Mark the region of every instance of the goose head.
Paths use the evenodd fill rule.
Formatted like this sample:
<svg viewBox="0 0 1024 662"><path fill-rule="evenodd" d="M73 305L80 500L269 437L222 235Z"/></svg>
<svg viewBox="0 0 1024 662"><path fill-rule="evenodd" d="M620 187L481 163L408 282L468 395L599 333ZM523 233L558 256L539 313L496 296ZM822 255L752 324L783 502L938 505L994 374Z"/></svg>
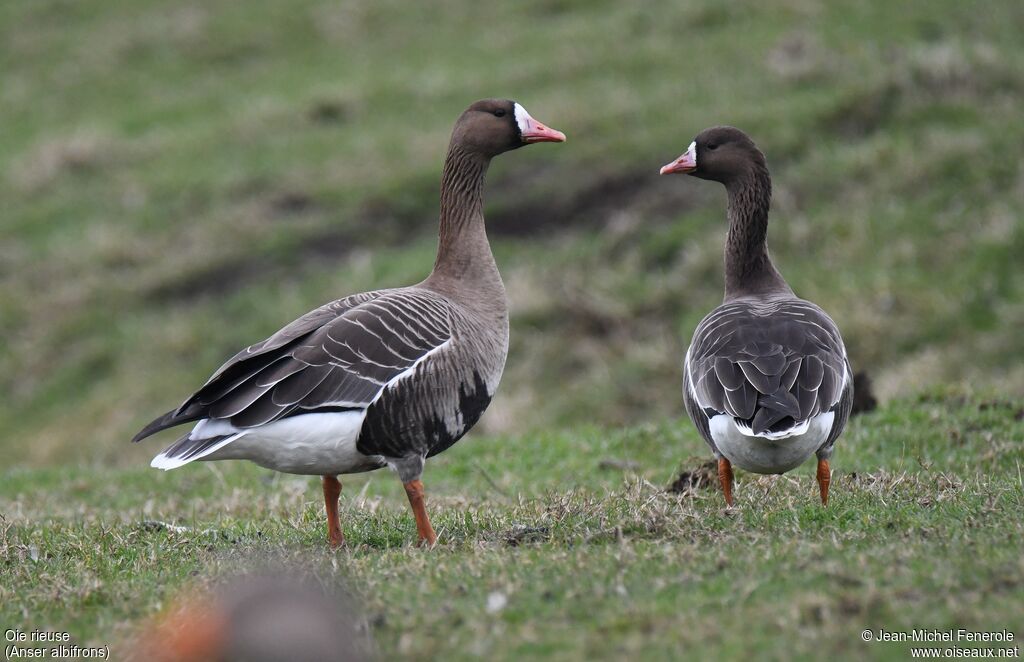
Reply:
<svg viewBox="0 0 1024 662"><path fill-rule="evenodd" d="M463 148L489 158L525 145L541 142L564 142L566 138L564 134L537 121L517 102L504 99L485 99L473 103L460 117L455 126L452 136L452 142L459 144Z"/></svg>
<svg viewBox="0 0 1024 662"><path fill-rule="evenodd" d="M705 130L697 135L683 154L673 161L661 168L660 174L682 173L727 184L748 174L753 170L766 168L765 157L750 138L741 130L728 126L717 126Z"/></svg>

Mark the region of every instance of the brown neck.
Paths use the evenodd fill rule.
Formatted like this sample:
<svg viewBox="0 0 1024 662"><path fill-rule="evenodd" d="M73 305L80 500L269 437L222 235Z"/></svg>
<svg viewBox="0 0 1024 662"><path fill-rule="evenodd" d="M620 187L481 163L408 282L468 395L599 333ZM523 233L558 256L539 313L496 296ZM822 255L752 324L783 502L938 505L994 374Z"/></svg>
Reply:
<svg viewBox="0 0 1024 662"><path fill-rule="evenodd" d="M749 171L727 183L729 231L725 249L725 300L746 295L772 293L793 293L772 263L767 248L767 228L771 194L771 180L766 168L762 165L753 165Z"/></svg>
<svg viewBox="0 0 1024 662"><path fill-rule="evenodd" d="M504 303L504 288L487 238L482 208L482 195L485 176L491 159L464 149L454 142L449 148L444 167L441 186L439 242L434 268L426 283L442 290L469 289L484 297L496 297L500 292L500 299Z"/></svg>

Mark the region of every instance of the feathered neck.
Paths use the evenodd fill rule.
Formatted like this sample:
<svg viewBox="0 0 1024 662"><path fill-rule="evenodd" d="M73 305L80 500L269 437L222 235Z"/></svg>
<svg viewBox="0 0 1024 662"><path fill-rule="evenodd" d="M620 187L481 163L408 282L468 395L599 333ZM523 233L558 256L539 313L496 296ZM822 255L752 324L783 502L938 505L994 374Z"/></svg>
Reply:
<svg viewBox="0 0 1024 662"><path fill-rule="evenodd" d="M427 282L440 289L472 291L475 298L500 298L504 304L505 291L487 238L482 207L483 186L490 159L453 142L449 148L443 171L440 198L440 220L438 249L433 271Z"/></svg>
<svg viewBox="0 0 1024 662"><path fill-rule="evenodd" d="M765 164L754 164L746 172L727 182L729 230L725 248L725 300L750 295L773 293L793 293L771 261L767 246L767 227L771 196L771 179Z"/></svg>

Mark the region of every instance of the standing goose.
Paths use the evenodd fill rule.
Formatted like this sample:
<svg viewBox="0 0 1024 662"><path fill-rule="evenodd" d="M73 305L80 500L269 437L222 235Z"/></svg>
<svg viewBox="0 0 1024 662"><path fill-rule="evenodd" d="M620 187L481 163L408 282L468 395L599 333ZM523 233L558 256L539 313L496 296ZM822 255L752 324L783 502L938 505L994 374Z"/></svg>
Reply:
<svg viewBox="0 0 1024 662"><path fill-rule="evenodd" d="M727 504L732 506L733 464L750 472L780 474L795 468L815 453L818 459L817 477L822 503L827 505L830 479L829 461L834 444L847 423L853 399L852 374L841 335L834 321L818 306L797 297L770 260L766 242L771 183L764 156L746 134L733 127L713 127L700 133L682 156L662 168L660 174L683 173L723 183L728 193L729 232L725 248L725 301L705 317L697 327L685 358L683 393L687 412L718 460L719 477Z"/></svg>
<svg viewBox="0 0 1024 662"><path fill-rule="evenodd" d="M508 347L507 296L486 236L481 194L491 158L529 143L565 141L565 135L534 120L520 104L505 99L476 101L455 123L442 175L438 250L432 274L418 285L357 294L331 302L306 314L263 341L247 347L221 366L204 385L175 409L153 421L134 437L135 442L164 429L193 421L197 425L152 460L152 467L169 470L197 460L245 459L281 472L322 476L330 545L345 544L337 509L341 487L336 475L392 467L402 480L415 517L420 544L433 545L437 539L426 512L421 477L425 459L450 447L477 422L492 398L501 377Z"/></svg>

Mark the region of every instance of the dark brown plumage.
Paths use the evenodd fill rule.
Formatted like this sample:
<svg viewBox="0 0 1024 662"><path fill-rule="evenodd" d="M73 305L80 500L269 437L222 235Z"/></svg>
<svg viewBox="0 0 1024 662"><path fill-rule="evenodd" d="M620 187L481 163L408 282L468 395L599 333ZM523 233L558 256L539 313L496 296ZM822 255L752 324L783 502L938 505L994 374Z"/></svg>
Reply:
<svg viewBox="0 0 1024 662"><path fill-rule="evenodd" d="M815 304L798 298L772 263L767 247L767 226L772 184L764 156L745 133L732 127L714 127L699 134L684 154L661 170L663 174L678 172L722 183L727 189L729 230L725 246L725 294L723 304L707 315L697 327L685 359L683 392L688 414L717 457L727 501L731 502L731 463L759 473L783 473L813 454L818 455L822 502L828 502L828 460L849 416L853 391L852 374L839 330L830 317Z"/></svg>
<svg viewBox="0 0 1024 662"><path fill-rule="evenodd" d="M194 460L247 459L273 469L294 473L322 475L329 514L341 488L334 476L392 466L406 485L422 541L433 544L435 537L424 509L421 476L424 460L451 446L475 424L491 400L501 376L508 344L508 317L505 290L487 239L482 210L483 183L491 158L531 142L563 141L564 135L537 122L518 103L490 98L472 104L454 126L442 177L439 243L434 269L428 278L414 286L356 294L327 304L295 320L269 338L242 350L217 370L207 383L176 408L145 426L134 441L179 424L197 422L196 426L154 459L153 466L170 470ZM340 524L331 520L331 543L341 544Z"/></svg>

